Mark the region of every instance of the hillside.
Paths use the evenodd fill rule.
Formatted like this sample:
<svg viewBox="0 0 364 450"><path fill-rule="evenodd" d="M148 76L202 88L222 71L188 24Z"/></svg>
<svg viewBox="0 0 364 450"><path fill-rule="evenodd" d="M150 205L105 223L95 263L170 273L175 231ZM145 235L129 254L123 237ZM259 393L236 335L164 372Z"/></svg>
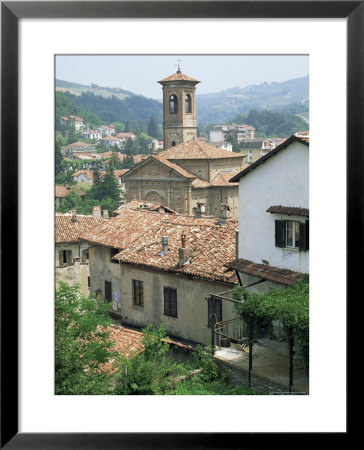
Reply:
<svg viewBox="0 0 364 450"><path fill-rule="evenodd" d="M256 127L256 137L291 135L296 131L308 129L309 113L309 81L308 76L282 82L262 83L258 85L251 85L244 88L235 87L216 93L196 95L197 119L201 134L208 136L208 124L228 123L241 115L242 121ZM89 127L97 127L104 123L123 123L131 130L147 131L149 121L152 116L160 127L162 123L162 103L157 100L147 98L119 88L100 87L94 84L87 86L56 79L56 127L59 127L59 116L72 114L82 116Z"/></svg>
<svg viewBox="0 0 364 450"><path fill-rule="evenodd" d="M131 129L139 129L146 132L148 126L149 120L153 116L158 124L162 122L162 105L159 101L136 95L127 96L122 100L114 95L107 97L96 95L89 91L83 92L79 95L71 94L67 89L67 92L56 92L56 123L59 122L59 117L63 115L75 114L83 117L90 127L107 123L128 123Z"/></svg>
<svg viewBox="0 0 364 450"><path fill-rule="evenodd" d="M114 96L121 100L134 95L132 92L119 88L102 87L92 83L91 86L74 83L62 80L56 79L55 84L56 91L63 92L68 92L76 96L79 96L83 93L90 92L94 94L105 98L109 98L112 96Z"/></svg>
<svg viewBox="0 0 364 450"><path fill-rule="evenodd" d="M198 115L198 121L200 126L205 126L210 123L224 123L237 114L247 114L250 110L255 109L261 110L265 109L278 110L292 114L299 114L308 118L309 79L308 76L282 82L262 83L258 85L251 85L244 88L235 87L216 93L197 95L196 104ZM293 104L297 105L298 112L293 112L289 108Z"/></svg>

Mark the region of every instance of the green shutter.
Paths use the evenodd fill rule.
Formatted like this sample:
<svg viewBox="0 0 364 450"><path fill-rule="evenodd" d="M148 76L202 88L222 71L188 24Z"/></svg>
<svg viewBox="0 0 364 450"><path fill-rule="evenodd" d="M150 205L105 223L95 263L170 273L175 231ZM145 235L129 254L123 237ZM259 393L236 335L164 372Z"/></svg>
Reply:
<svg viewBox="0 0 364 450"><path fill-rule="evenodd" d="M284 247L285 243L285 221L281 220L275 220L275 246L280 248Z"/></svg>
<svg viewBox="0 0 364 450"><path fill-rule="evenodd" d="M305 223L300 223L300 236L299 249L303 251L305 251L309 250L309 222L307 219Z"/></svg>

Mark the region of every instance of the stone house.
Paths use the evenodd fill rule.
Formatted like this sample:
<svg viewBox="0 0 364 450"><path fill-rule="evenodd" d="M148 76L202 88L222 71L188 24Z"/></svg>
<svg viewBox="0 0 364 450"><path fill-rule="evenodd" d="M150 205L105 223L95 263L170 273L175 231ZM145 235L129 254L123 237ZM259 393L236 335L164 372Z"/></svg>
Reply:
<svg viewBox="0 0 364 450"><path fill-rule="evenodd" d="M80 240L79 235L93 229L105 221L102 217L90 216L77 215L75 210L70 213L64 214L56 213L55 218L55 276L56 282L63 281L69 284L80 284L82 293L87 296L89 295L89 252L88 243Z"/></svg>
<svg viewBox="0 0 364 450"><path fill-rule="evenodd" d="M143 327L150 323L156 326L165 325L167 332L170 336L202 343L209 344L211 337L209 318L211 307L206 299L211 293L217 293L232 288L236 281L234 271L225 268L225 264L235 256L236 242L235 233L237 225L237 219L198 218L177 214L173 212L157 212L154 205L136 201L124 206L117 216L109 220L93 231L80 236L90 245L90 274L91 292L98 293L110 304L113 314L121 319L123 324ZM216 305L216 313L219 320L227 320L235 317L232 303Z"/></svg>
<svg viewBox="0 0 364 450"><path fill-rule="evenodd" d="M309 136L301 137L294 135L233 177L229 181L239 183L239 239L238 252L239 258L227 265L236 270L241 283L245 285L260 281L252 290L263 292L275 288L293 284L300 280L309 273Z"/></svg>

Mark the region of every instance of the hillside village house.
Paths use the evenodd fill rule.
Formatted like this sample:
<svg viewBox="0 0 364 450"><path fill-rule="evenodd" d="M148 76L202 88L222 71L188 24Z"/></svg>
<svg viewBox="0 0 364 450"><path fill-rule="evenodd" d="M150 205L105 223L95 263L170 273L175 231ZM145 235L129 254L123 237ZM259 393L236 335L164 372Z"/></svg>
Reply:
<svg viewBox="0 0 364 450"><path fill-rule="evenodd" d="M123 177L126 188L126 202L136 199L161 203L181 214L191 215L200 212L218 217L220 213L220 207L222 203L227 205L226 211L229 217L237 217L238 203L238 185L233 185L227 182L227 178L241 171L245 166L243 155L221 149L197 139L196 103L196 84L200 82L184 74L178 69L176 73L160 81L163 87L163 109L164 119L163 123L165 150L157 155L153 155L135 166Z"/></svg>
<svg viewBox="0 0 364 450"><path fill-rule="evenodd" d="M98 140L102 138L102 132L99 130L87 130L82 133L82 137L85 139Z"/></svg>
<svg viewBox="0 0 364 450"><path fill-rule="evenodd" d="M114 134L115 134L115 127L112 125L104 125L99 128L99 129L102 134L102 136L110 136Z"/></svg>
<svg viewBox="0 0 364 450"><path fill-rule="evenodd" d="M119 139L121 143L121 144L125 144L128 139L130 139L133 141L135 141L136 137L136 135L130 132L122 132L115 135L115 137Z"/></svg>
<svg viewBox="0 0 364 450"><path fill-rule="evenodd" d="M78 189L74 186L68 186L56 185L55 188L55 202L56 208L61 207L64 201L64 200L69 194L74 189L76 193L81 196L83 200L86 194L82 191Z"/></svg>
<svg viewBox="0 0 364 450"><path fill-rule="evenodd" d="M245 285L260 281L260 283L251 288L253 291L262 292L295 284L306 276L309 272L309 136L297 134L292 136L267 154L233 177L230 181L239 183L239 239L238 254L239 258L228 264L228 268L235 269L241 283Z"/></svg>
<svg viewBox="0 0 364 450"><path fill-rule="evenodd" d="M119 138L109 135L111 136L106 136L104 137L99 141L101 146L106 147L110 147L115 146L113 147L121 148L121 142Z"/></svg>
<svg viewBox="0 0 364 450"><path fill-rule="evenodd" d="M234 272L223 266L234 258L236 246L235 232L237 225L237 219L215 218L198 218L167 212L156 212L155 207L139 201L134 201L124 206L119 214L91 232L85 233L80 237L90 245L90 280L91 292L99 294L110 303L114 314L121 319L122 323L142 327L151 322L155 327L164 324L169 335L206 344L210 343L211 331L209 324L209 315L212 306L205 299L208 295L233 287L236 280ZM224 303L216 306L216 313L220 320L234 318L233 305Z"/></svg>
<svg viewBox="0 0 364 450"><path fill-rule="evenodd" d="M72 154L76 152L95 152L95 144L89 144L82 142L78 141L73 143L66 146L61 146L61 151L63 155L68 157Z"/></svg>
<svg viewBox="0 0 364 450"><path fill-rule="evenodd" d="M93 229L99 225L104 221L100 212L99 216L89 216L77 215L75 210L70 213L64 214L56 213L55 220L55 275L56 283L63 281L69 284L80 284L82 293L87 296L89 295L89 251L87 242L83 242L79 239L79 235Z"/></svg>
<svg viewBox="0 0 364 450"><path fill-rule="evenodd" d="M72 115L68 116L61 116L60 118L60 122L62 125L66 125L71 124L74 126L75 130L76 131L80 131L84 126L85 128L84 120L80 117Z"/></svg>

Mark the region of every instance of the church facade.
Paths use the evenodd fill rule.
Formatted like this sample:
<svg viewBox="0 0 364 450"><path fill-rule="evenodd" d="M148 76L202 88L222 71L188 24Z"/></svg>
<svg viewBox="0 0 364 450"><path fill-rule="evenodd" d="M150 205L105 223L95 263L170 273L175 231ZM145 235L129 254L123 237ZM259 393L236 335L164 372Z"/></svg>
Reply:
<svg viewBox="0 0 364 450"><path fill-rule="evenodd" d="M133 167L122 177L126 190L126 201L141 200L161 203L179 213L190 215L204 215L234 217L238 217L238 183L229 183L229 179L246 167L243 155L224 150L198 140L197 133L195 86L199 81L181 73L179 69L177 73L159 81L163 87L163 103L164 119L163 123L165 150L157 155L153 155Z"/></svg>

